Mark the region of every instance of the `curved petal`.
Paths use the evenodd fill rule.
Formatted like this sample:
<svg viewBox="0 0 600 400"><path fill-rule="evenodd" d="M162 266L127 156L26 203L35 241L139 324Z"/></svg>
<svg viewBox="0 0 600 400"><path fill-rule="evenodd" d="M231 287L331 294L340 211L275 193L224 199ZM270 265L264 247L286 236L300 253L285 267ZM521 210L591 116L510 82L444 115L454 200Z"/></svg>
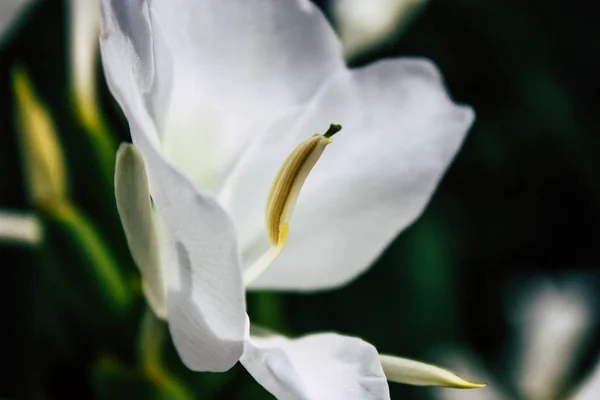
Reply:
<svg viewBox="0 0 600 400"><path fill-rule="evenodd" d="M282 400L291 399L311 400L330 399L350 400L355 399L390 399L387 382L380 363L378 353L373 346L357 338L344 336L333 333L320 333L292 339L281 336L258 337L254 336L247 340L244 353L240 361L259 383L278 399Z"/></svg>
<svg viewBox="0 0 600 400"><path fill-rule="evenodd" d="M118 211L132 256L142 275L144 292L149 304L156 315L164 320L167 316L165 288L166 284L161 267L161 245L154 220L146 171L142 157L134 146L130 144L122 144L118 150L115 171L115 194Z"/></svg>
<svg viewBox="0 0 600 400"><path fill-rule="evenodd" d="M187 173L198 186L204 189L214 189L250 138L262 132L276 117L289 108L308 101L328 77L344 68L340 44L328 23L319 10L308 0L231 0L225 1L203 0L154 0L149 7L153 31L161 28L170 52L168 56L156 51L155 60L172 57L173 73L173 88L170 104L162 104L168 110L162 135L165 153L172 162ZM164 74L161 69L156 69L156 76Z"/></svg>
<svg viewBox="0 0 600 400"><path fill-rule="evenodd" d="M109 87L123 110L128 120L133 141L143 156L147 170L150 193L164 227L167 258L165 269L167 277L167 296L169 325L174 342L180 356L188 367L195 370L224 371L236 363L242 353L246 327L244 291L233 226L225 213L215 201L198 193L191 182L169 164L157 150L158 140L155 126L147 111L138 77L139 69L132 64L137 55L129 37L122 32L111 1L104 1L101 46L103 64Z"/></svg>
<svg viewBox="0 0 600 400"><path fill-rule="evenodd" d="M346 283L368 268L394 237L416 219L425 207L443 174L460 146L474 118L472 108L454 104L445 89L439 72L431 62L419 58L382 61L368 67L336 74L305 109L302 116L292 115L278 123L251 146L218 196L233 217L243 245L244 264L248 265L268 248L264 233L262 213L271 181L282 162L297 144L315 132L322 132L332 123L341 124L343 128L333 139L306 181L290 223L288 244L272 267L256 280L250 287L298 290L326 289Z"/></svg>
<svg viewBox="0 0 600 400"><path fill-rule="evenodd" d="M131 70L137 91L141 96L148 111L158 131L153 133L151 140L157 141L165 119L171 92L173 72L172 58L161 25L153 21L148 0L131 0L127 1L115 0L102 0L103 36L112 35L112 41L115 46L121 47L120 51L123 58L119 60L123 68Z"/></svg>

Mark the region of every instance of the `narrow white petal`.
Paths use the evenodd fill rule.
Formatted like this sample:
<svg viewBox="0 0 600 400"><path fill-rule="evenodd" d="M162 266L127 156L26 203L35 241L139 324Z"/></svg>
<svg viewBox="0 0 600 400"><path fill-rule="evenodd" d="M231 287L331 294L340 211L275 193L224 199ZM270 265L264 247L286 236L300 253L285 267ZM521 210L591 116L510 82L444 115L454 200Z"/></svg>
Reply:
<svg viewBox="0 0 600 400"><path fill-rule="evenodd" d="M106 0L102 2L103 19L101 41L102 59L109 87L122 108L128 120L133 141L143 157L147 170L150 193L163 225L168 256L165 268L167 279L167 299L169 326L177 350L184 363L193 370L217 371L227 370L237 362L242 353L246 328L244 291L234 230L228 217L215 201L198 193L191 182L164 159L158 149L158 136L154 120L149 116L147 99L142 94L147 87L140 67L132 63L138 53L132 44L131 38L125 34L120 23L124 17L121 8L112 6L120 4ZM136 2L128 2L133 8ZM129 25L123 29L135 29Z"/></svg>
<svg viewBox="0 0 600 400"><path fill-rule="evenodd" d="M468 381L448 370L429 364L409 359L386 355L381 355L381 362L387 379L395 382L421 386L435 386L448 387L460 389L475 389L484 387L485 384L476 383Z"/></svg>
<svg viewBox="0 0 600 400"><path fill-rule="evenodd" d="M70 44L71 72L76 99L84 117L89 118L86 112L91 112L91 107L95 105L96 99L96 64L98 53L98 42L100 27L100 13L98 0L70 0Z"/></svg>
<svg viewBox="0 0 600 400"><path fill-rule="evenodd" d="M274 124L264 136L254 142L220 193L220 198L233 217L243 245L244 264L248 265L267 249L268 243L263 232L262 212L271 182L283 161L296 145L312 134L324 131L332 123L343 125L306 181L289 225L288 245L269 270L252 283L251 288L274 288L288 290L310 290L331 288L348 282L367 269L396 235L414 221L423 210L461 143L474 118L473 111L468 107L455 104L445 90L440 74L430 61L417 59L401 59L380 62L365 68L341 73L332 78L307 107L296 110Z"/></svg>
<svg viewBox="0 0 600 400"><path fill-rule="evenodd" d="M0 241L8 241L32 245L36 245L41 241L42 235L42 228L40 222L36 216L32 214L17 213L9 211L0 211Z"/></svg>
<svg viewBox="0 0 600 400"><path fill-rule="evenodd" d="M465 349L454 347L448 350L436 351L436 357L445 365L462 376L466 376L472 379L476 382L486 382L486 387L479 390L457 390L450 388L442 387L432 388L432 398L440 400L509 400L513 397L507 394L505 386L499 381L495 380L492 373L481 360L472 352ZM439 353L442 356L438 357Z"/></svg>
<svg viewBox="0 0 600 400"><path fill-rule="evenodd" d="M257 381L279 400L318 400L325 399L338 400L386 399L390 398L387 382L382 370L377 351L373 346L357 338L331 333L320 333L292 339L272 334L266 337L254 336L248 339L241 362Z"/></svg>
<svg viewBox="0 0 600 400"><path fill-rule="evenodd" d="M0 3L0 43L2 42L3 36L9 33L11 28L16 24L21 16L35 0L2 0Z"/></svg>
<svg viewBox="0 0 600 400"><path fill-rule="evenodd" d="M161 264L161 249L153 214L146 171L142 157L134 146L130 144L122 144L118 151L115 172L115 191L117 207L132 256L142 275L144 291L150 305L155 314L162 319L166 319L166 283Z"/></svg>

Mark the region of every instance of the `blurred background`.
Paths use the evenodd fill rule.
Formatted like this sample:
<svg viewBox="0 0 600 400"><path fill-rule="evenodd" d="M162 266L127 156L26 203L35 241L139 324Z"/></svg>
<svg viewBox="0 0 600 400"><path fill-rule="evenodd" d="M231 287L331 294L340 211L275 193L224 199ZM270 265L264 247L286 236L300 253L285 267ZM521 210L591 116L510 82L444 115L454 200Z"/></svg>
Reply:
<svg viewBox="0 0 600 400"><path fill-rule="evenodd" d="M448 389L432 389L390 384L393 399L521 399L544 400L572 398L595 376L600 355L600 331L597 325L600 288L600 179L599 135L600 35L592 2L557 0L484 0L376 1L342 0L317 2L341 34L350 65L359 66L388 56L422 56L432 59L440 68L455 100L473 105L478 117L462 149L422 217L394 241L373 268L355 282L340 290L312 295L252 293L248 297L251 319L291 335L327 330L356 335L375 345L379 351L436 363L462 372L466 378L487 380L489 388L469 393ZM10 11L0 8L0 22L6 26L0 37L0 207L27 227L24 240L0 240L1 298L8 315L1 328L0 356L5 368L0 377L0 397L12 399L121 398L176 398L137 367L138 334L145 307L139 286L139 274L129 254L116 211L111 183L113 163L103 164L97 154L112 154L118 143L130 140L126 123L109 93L100 70L97 76L97 105L105 125L89 123L98 116L82 114L72 81L70 2L44 0L25 5L17 21L8 26L4 21ZM57 184L69 193L69 207L49 214L46 198L32 191L28 149L36 147L22 134L28 123L22 107L48 113L46 130L56 133L40 145L63 155L65 180ZM197 399L250 399L271 397L239 366L224 374L196 374L184 369L167 336L157 348L169 372ZM103 286L121 278L139 290L110 297ZM111 275L111 265L119 265L117 276ZM586 399L600 399L600 390Z"/></svg>

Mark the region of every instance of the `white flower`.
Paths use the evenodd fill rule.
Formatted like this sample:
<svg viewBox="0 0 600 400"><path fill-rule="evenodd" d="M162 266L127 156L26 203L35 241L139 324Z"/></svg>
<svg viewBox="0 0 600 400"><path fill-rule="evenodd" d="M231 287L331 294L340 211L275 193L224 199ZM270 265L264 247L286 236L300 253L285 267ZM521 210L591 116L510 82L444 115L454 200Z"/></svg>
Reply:
<svg viewBox="0 0 600 400"><path fill-rule="evenodd" d="M594 290L585 282L583 277L565 279L558 282L552 282L547 279L541 279L527 286L525 291L510 308L509 312L513 319L513 329L516 334L516 348L508 356L515 363L505 370L514 372L513 381L499 383L469 351L464 351L460 354L451 354L448 361L454 368L465 373L473 372L473 376L487 381L489 386L487 390L490 399L499 400L506 400L514 398L510 393L516 393L518 399L533 400L548 400L560 398L579 399L600 398L600 376L591 377L578 389L573 390L567 386L589 343L598 320ZM436 389L437 398L442 400L467 399L478 399L481 397L467 393L462 396L447 390ZM509 295L515 297L514 288ZM569 397L562 397L569 393L575 393ZM600 364L596 372L600 371Z"/></svg>
<svg viewBox="0 0 600 400"><path fill-rule="evenodd" d="M294 339L250 334L245 309L245 288L308 291L333 288L347 283L365 271L394 237L420 214L474 119L471 108L454 104L446 92L438 70L428 61L420 59L387 60L361 69L348 70L343 61L340 43L321 13L307 0L169 0L137 1L107 0L102 2L101 52L107 80L129 123L134 147L126 144L119 152L115 179L117 203L132 254L143 275L145 293L155 313L168 320L173 341L184 363L193 370L225 371L239 360L261 384L279 398L390 398L384 373L393 380L422 384L470 385L447 371L395 357L379 357L374 347L360 339L325 333ZM263 212L272 182L287 156L313 133L325 131L331 122L344 126L307 178L289 224L288 244L273 264L260 262L282 249L268 241L274 229L265 229ZM275 237L281 234L286 221L280 219ZM293 201L284 196L281 200L293 209Z"/></svg>

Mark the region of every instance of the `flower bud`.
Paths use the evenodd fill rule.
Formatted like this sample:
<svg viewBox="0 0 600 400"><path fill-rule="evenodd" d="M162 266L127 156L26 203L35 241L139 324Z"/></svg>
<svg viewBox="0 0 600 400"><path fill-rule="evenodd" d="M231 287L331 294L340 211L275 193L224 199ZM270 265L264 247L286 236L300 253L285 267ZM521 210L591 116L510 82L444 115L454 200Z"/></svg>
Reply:
<svg viewBox="0 0 600 400"><path fill-rule="evenodd" d="M414 17L429 0L333 0L332 5L332 12L343 46L346 58L352 59L378 47L395 38L408 26Z"/></svg>
<svg viewBox="0 0 600 400"><path fill-rule="evenodd" d="M487 385L469 381L462 378L451 371L432 365L409 359L386 355L379 355L387 380L394 382L420 386L433 386L446 387L458 389L475 389L484 387Z"/></svg>
<svg viewBox="0 0 600 400"><path fill-rule="evenodd" d="M56 133L54 122L46 109L37 97L33 89L27 73L21 68L17 68L13 72L12 80L16 98L17 112L17 124L20 134L22 155L29 194L33 204L37 207L45 209L53 209L66 200L67 194L66 176L62 149Z"/></svg>

